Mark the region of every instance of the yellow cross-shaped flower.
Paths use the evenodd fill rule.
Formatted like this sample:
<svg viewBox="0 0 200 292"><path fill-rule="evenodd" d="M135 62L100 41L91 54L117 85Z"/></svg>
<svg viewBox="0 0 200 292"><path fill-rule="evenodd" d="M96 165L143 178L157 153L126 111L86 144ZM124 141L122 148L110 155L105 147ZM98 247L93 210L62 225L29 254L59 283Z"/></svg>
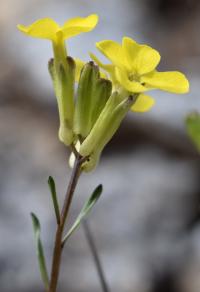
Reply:
<svg viewBox="0 0 200 292"><path fill-rule="evenodd" d="M67 145L71 144L74 138L73 128L74 104L74 61L67 57L67 53L65 45L65 40L84 32L88 32L92 30L96 25L98 21L98 17L95 13L84 18L80 17L72 18L65 22L63 26L59 26L53 19L49 18L45 18L38 20L32 24L28 26L18 25L18 29L27 35L33 37L38 38L47 39L51 41L53 45L54 58L53 62L49 62L49 67L53 81L55 93L57 98L59 113L60 121L59 136L60 140ZM76 69L77 69L75 74L78 75L80 71L81 66L80 61Z"/></svg>
<svg viewBox="0 0 200 292"><path fill-rule="evenodd" d="M47 39L52 40L50 41L56 42L60 40L61 39L65 40L84 32L88 32L92 30L96 25L98 21L98 17L96 14L92 14L87 17L84 18L80 17L72 18L65 22L63 26L59 26L53 19L49 18L45 18L38 20L32 24L28 26L18 25L18 29L24 33L30 36L38 38Z"/></svg>
<svg viewBox="0 0 200 292"><path fill-rule="evenodd" d="M51 40L53 44L54 54L55 61L64 59L66 56L66 50L64 45L64 41L72 37L84 32L88 32L92 30L96 25L98 21L98 17L96 14L92 14L84 18L80 17L73 18L66 21L63 26L59 26L53 19L49 18L44 18L37 21L28 26L20 25L17 26L19 30L28 35L32 37L46 39Z"/></svg>
<svg viewBox="0 0 200 292"><path fill-rule="evenodd" d="M130 38L128 37L123 37L122 44L109 40L105 40L97 43L96 46L113 64L106 65L102 64L92 53L91 56L98 64L100 66L109 73L111 78L117 86L122 86L128 93L140 93L136 102L131 109L134 111L144 112L150 109L154 103L154 99L143 93L149 90L156 89L164 90L169 92L182 94L189 92L189 83L184 74L177 71L165 72L159 72L155 69L160 61L160 54L154 49L149 46L139 44Z"/></svg>

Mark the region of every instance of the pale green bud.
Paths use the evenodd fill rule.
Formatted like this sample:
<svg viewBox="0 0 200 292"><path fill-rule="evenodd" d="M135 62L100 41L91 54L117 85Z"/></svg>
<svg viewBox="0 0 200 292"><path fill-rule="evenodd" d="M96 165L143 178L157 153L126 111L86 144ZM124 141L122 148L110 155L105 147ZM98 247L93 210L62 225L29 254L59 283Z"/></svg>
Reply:
<svg viewBox="0 0 200 292"><path fill-rule="evenodd" d="M97 66L95 66L93 62L90 62L85 64L81 72L77 92L77 97L75 110L74 121L74 129L75 133L83 138L87 136L91 129L91 107L94 89L94 87L96 83L99 78L99 70Z"/></svg>
<svg viewBox="0 0 200 292"><path fill-rule="evenodd" d="M106 79L100 78L96 83L94 90L92 101L91 112L91 121L92 127L93 127L100 114L104 107L112 92L112 85L111 81Z"/></svg>
<svg viewBox="0 0 200 292"><path fill-rule="evenodd" d="M112 87L111 82L105 79L100 78L99 68L92 62L88 62L90 63L86 63L82 70L79 81L77 93L77 98L75 110L74 121L74 132L78 135L83 139L89 134L100 113L105 105L111 93Z"/></svg>
<svg viewBox="0 0 200 292"><path fill-rule="evenodd" d="M57 99L59 114L60 123L59 134L59 139L66 145L70 145L73 141L73 127L74 105L74 94L75 72L75 62L71 57L67 57L66 62L67 66L64 66L61 62L58 68L55 66L53 58L49 61L49 71L53 82L55 94Z"/></svg>
<svg viewBox="0 0 200 292"><path fill-rule="evenodd" d="M122 100L122 98L118 92L114 92L109 99L106 104L104 108L98 118L95 124L87 138L82 142L80 149L80 154L85 157L99 157L104 147L108 143L119 127L123 119L131 107L135 100L136 96L130 96Z"/></svg>

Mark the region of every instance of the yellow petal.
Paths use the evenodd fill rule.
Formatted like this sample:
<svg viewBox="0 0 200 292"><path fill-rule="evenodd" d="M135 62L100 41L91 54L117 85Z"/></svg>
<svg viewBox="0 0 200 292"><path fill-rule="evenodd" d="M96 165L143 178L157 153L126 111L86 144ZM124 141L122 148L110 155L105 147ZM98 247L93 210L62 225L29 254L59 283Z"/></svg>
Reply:
<svg viewBox="0 0 200 292"><path fill-rule="evenodd" d="M93 61L101 68L108 72L113 71L114 67L114 65L110 64L103 64L93 53L89 53L90 56Z"/></svg>
<svg viewBox="0 0 200 292"><path fill-rule="evenodd" d="M98 21L98 17L96 14L92 14L87 17L84 18L80 17L73 18L65 22L64 26L62 28L64 39L66 39L84 32L88 32L92 30L96 25Z"/></svg>
<svg viewBox="0 0 200 292"><path fill-rule="evenodd" d="M131 108L132 111L135 112L145 112L149 111L152 107L154 105L155 101L152 97L149 96L144 94L140 94L137 99L136 101Z"/></svg>
<svg viewBox="0 0 200 292"><path fill-rule="evenodd" d="M143 86L138 82L134 81L130 81L128 78L128 75L126 71L116 67L115 71L116 73L116 78L117 80L121 85L123 87L128 91L132 93L139 93L149 90Z"/></svg>
<svg viewBox="0 0 200 292"><path fill-rule="evenodd" d="M104 73L101 69L100 72L100 77L105 79L109 79L106 73Z"/></svg>
<svg viewBox="0 0 200 292"><path fill-rule="evenodd" d="M44 18L39 20L38 20L29 26L17 25L19 26L17 26L19 30L28 35L33 37L47 39L54 40L56 36L56 32L60 29L59 25L52 19L48 18Z"/></svg>
<svg viewBox="0 0 200 292"><path fill-rule="evenodd" d="M145 75L141 78L141 81L146 83L148 87L149 86L159 89L174 93L178 93L180 94L187 93L189 90L189 83L185 75L180 72L176 71L166 72L159 72L155 71Z"/></svg>
<svg viewBox="0 0 200 292"><path fill-rule="evenodd" d="M98 66L106 71L111 75L112 75L114 71L114 67L116 67L112 64L103 64L93 53L89 53L89 54L91 58ZM107 74L105 74L101 69L100 71L100 75L102 78L106 78L107 80Z"/></svg>
<svg viewBox="0 0 200 292"><path fill-rule="evenodd" d="M135 41L128 37L124 37L123 40L122 44L124 52L126 56L127 62L133 71L135 71L138 75L142 75L150 72L155 69L158 64L160 61L160 54L155 50L149 46L145 45L141 45L135 42Z"/></svg>
<svg viewBox="0 0 200 292"><path fill-rule="evenodd" d="M80 77L81 71L85 63L86 62L84 62L81 60L77 58L78 59L75 59L76 68L75 71L75 78L76 82L78 82Z"/></svg>
<svg viewBox="0 0 200 292"><path fill-rule="evenodd" d="M125 59L122 47L119 43L109 40L103 40L105 41L98 42L97 41L96 46L101 52L101 53L105 55L113 64L122 68L125 68Z"/></svg>

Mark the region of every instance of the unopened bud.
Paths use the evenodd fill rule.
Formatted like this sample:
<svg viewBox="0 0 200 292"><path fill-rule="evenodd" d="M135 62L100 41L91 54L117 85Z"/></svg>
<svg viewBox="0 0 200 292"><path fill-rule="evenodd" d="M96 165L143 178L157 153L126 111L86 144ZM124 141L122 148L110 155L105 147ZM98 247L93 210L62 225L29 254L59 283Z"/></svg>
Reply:
<svg viewBox="0 0 200 292"><path fill-rule="evenodd" d="M80 154L83 156L95 157L100 155L104 147L108 143L119 127L123 119L130 108L134 102L136 97L134 96L129 96L128 98L121 100L121 96L118 92L114 92L109 99L106 104L103 110L99 116L95 124L87 138L82 142L80 149Z"/></svg>
<svg viewBox="0 0 200 292"><path fill-rule="evenodd" d="M74 129L75 133L83 138L85 138L89 133L91 129L92 125L91 116L91 112L92 100L94 96L94 89L99 78L99 70L97 66L92 62L90 62L85 64L81 72L81 73L78 86L77 95L77 96L74 119Z"/></svg>
<svg viewBox="0 0 200 292"><path fill-rule="evenodd" d="M75 65L74 61L71 57L67 57L66 61L67 65L66 67L61 63L57 69L54 63L54 60L51 59L49 62L49 70L53 83L55 94L57 99L59 114L60 121L59 138L64 144L69 145L73 142L73 128L74 106L74 93L75 71Z"/></svg>
<svg viewBox="0 0 200 292"><path fill-rule="evenodd" d="M95 86L92 100L91 111L91 121L92 127L93 127L100 114L104 107L111 94L112 90L112 82L106 79L101 78L96 82L96 86Z"/></svg>

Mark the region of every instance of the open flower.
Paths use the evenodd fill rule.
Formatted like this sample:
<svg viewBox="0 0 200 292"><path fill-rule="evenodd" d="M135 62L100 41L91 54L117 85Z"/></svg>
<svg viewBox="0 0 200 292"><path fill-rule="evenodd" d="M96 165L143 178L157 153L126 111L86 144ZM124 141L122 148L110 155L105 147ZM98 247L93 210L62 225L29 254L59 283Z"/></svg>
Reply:
<svg viewBox="0 0 200 292"><path fill-rule="evenodd" d="M189 92L189 82L183 74L177 71L165 72L159 72L155 69L160 61L160 54L154 49L146 45L141 45L137 43L129 37L123 37L122 44L109 40L101 41L96 44L97 48L113 63L107 65L103 64L93 55L91 55L96 62L100 66L109 73L111 78L117 87L121 87L129 93L143 93L149 90L156 89L164 90L169 92L182 94ZM145 94L139 94L138 98L132 108L132 110L141 112L149 110L154 103L153 98Z"/></svg>
<svg viewBox="0 0 200 292"><path fill-rule="evenodd" d="M77 76L82 65L81 62L77 62L77 70L75 71L75 65L73 59L67 56L65 41L66 40L81 33L91 31L96 25L98 21L98 17L95 13L84 18L78 17L70 19L65 22L63 26L59 26L52 18L44 18L39 20L28 26L18 25L18 29L27 35L32 37L51 40L53 46L54 58L49 64L49 69L53 82L56 98L57 96L58 107L60 120L59 137L64 144L69 145L73 142L74 138L73 128L74 108L74 86L75 72Z"/></svg>
<svg viewBox="0 0 200 292"><path fill-rule="evenodd" d="M92 14L84 18L80 17L73 18L66 21L63 26L59 26L54 20L50 18L46 18L40 19L28 26L18 25L18 29L27 35L32 37L51 40L53 45L55 63L59 66L60 62L65 63L66 55L67 55L65 46L64 41L72 37L84 32L88 32L95 28L98 21L98 17L96 14Z"/></svg>
<svg viewBox="0 0 200 292"><path fill-rule="evenodd" d="M72 18L65 22L63 26L59 26L53 19L49 18L45 18L38 20L32 24L28 26L18 25L18 29L24 33L30 36L38 38L47 39L51 40L55 43L61 41L61 40L65 40L84 32L88 32L92 30L96 25L98 21L98 17L96 14L92 14L85 18L80 17Z"/></svg>

